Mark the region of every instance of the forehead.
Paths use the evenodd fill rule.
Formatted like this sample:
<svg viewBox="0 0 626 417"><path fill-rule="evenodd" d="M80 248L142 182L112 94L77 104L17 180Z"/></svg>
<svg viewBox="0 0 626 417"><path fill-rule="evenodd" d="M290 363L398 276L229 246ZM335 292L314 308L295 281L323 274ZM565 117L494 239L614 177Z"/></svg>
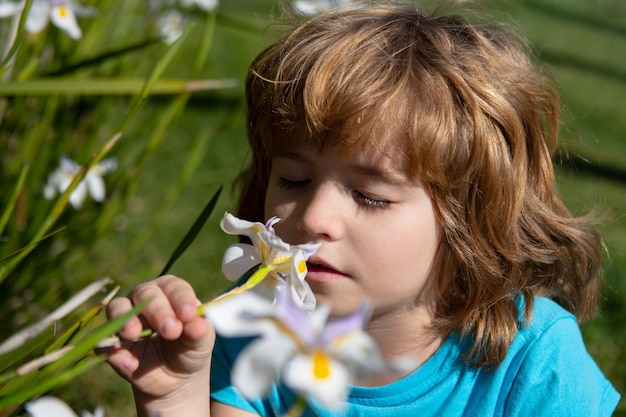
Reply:
<svg viewBox="0 0 626 417"><path fill-rule="evenodd" d="M322 132L311 133L304 124L287 130L276 129L266 139L266 148L272 156L283 154L287 150L303 149L318 152L331 152L345 160L349 160L362 166L373 166L393 168L409 177L415 176L413 169L415 165L414 157L415 151L413 141L408 133L402 130L403 123L393 123L389 120L368 120L365 124L354 120L346 120L326 129Z"/></svg>
<svg viewBox="0 0 626 417"><path fill-rule="evenodd" d="M319 155L345 167L359 176L377 178L385 178L388 182L397 183L404 183L415 180L416 176L411 174L406 154L401 146L403 141L392 137L370 137L361 136L357 137L334 138L321 142L309 139L295 138L287 143L283 142L283 146L274 149L273 156L292 158L297 160L302 159L302 155Z"/></svg>

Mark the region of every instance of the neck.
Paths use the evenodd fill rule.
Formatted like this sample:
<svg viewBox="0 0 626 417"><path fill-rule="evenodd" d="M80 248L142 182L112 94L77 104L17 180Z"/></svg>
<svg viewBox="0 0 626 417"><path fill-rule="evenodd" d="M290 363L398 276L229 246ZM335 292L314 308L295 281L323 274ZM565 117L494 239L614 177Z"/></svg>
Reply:
<svg viewBox="0 0 626 417"><path fill-rule="evenodd" d="M357 385L364 386L379 386L391 383L407 375L417 369L433 355L443 343L444 337L432 330L430 314L420 314L416 310L406 314L384 314L373 317L366 329L369 335L376 341L385 361L392 361L402 359L409 359L413 366L409 369L398 372L388 372L357 381Z"/></svg>

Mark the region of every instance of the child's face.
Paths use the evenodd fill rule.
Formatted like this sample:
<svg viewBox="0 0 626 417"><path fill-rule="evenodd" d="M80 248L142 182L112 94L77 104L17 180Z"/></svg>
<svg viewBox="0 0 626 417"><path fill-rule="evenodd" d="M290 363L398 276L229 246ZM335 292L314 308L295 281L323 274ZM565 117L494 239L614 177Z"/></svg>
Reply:
<svg viewBox="0 0 626 417"><path fill-rule="evenodd" d="M354 311L363 299L368 299L374 310L374 317L430 311L431 301L425 291L426 284L431 278L431 272L439 241L440 229L431 198L420 184L407 178L394 158L377 151L367 153L360 150L349 156L339 155L331 149L321 152L301 147L295 147L273 157L265 207L266 217L276 216L282 219L275 227L277 235L290 244L319 242L323 245L309 261L307 279L319 302L331 302L333 315L344 315Z"/></svg>

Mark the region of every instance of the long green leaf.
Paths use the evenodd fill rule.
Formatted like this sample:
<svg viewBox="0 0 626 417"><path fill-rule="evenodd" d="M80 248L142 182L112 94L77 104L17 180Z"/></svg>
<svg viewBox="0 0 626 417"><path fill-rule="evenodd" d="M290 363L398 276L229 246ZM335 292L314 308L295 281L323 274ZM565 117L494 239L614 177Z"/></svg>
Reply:
<svg viewBox="0 0 626 417"><path fill-rule="evenodd" d="M4 353L12 350L18 348L26 342L39 334L56 321L60 320L73 311L96 293L103 289L107 285L113 281L109 278L104 278L90 284L75 294L52 312L40 320L30 325L18 332L14 334L0 344L0 353Z"/></svg>
<svg viewBox="0 0 626 417"><path fill-rule="evenodd" d="M19 48L21 44L24 35L24 31L26 22L33 0L25 0L23 8L18 23L17 28L13 42L7 54L3 59L0 65L0 79L2 77L8 68L13 57Z"/></svg>
<svg viewBox="0 0 626 417"><path fill-rule="evenodd" d="M93 351L99 341L120 330L129 319L139 313L146 305L147 301L139 304L128 312L100 326L87 336L64 355L54 362L39 370L16 377L0 389L0 410L15 405L32 398L33 394L30 390L37 389L41 386L46 387L46 391L72 378L64 378L70 374L74 378L73 369L75 364Z"/></svg>
<svg viewBox="0 0 626 417"><path fill-rule="evenodd" d="M0 259L0 263L1 263L13 257L18 255L21 251L29 251L44 241L57 234L65 230L68 227L63 226L37 240L30 243L26 246L18 249L15 251L1 258Z"/></svg>
<svg viewBox="0 0 626 417"><path fill-rule="evenodd" d="M86 312L79 320L74 323L45 350L46 353L59 349L68 344L72 344L76 340L80 340L90 328L95 318L100 314L103 309L119 290L120 286L117 286L104 297L101 301Z"/></svg>
<svg viewBox="0 0 626 417"><path fill-rule="evenodd" d="M145 82L139 94L135 96L133 101L130 105L129 109L117 130L120 131L124 131L127 124L133 119L145 102L152 91L154 86L175 55L183 41L188 35L191 29L191 24L180 38L171 44L166 50L163 56L157 62L151 73Z"/></svg>
<svg viewBox="0 0 626 417"><path fill-rule="evenodd" d="M193 224L190 229L176 248L162 271L160 275L166 274L170 269L178 258L182 255L195 239L210 216L213 211L221 193L223 187L221 185L204 208L200 215Z"/></svg>
<svg viewBox="0 0 626 417"><path fill-rule="evenodd" d="M161 42L161 38L148 38L135 43L111 50L106 51L87 59L63 67L56 70L45 73L44 76L57 76L73 72L80 69L100 64L112 58L119 57L135 51L143 49L147 47Z"/></svg>
<svg viewBox="0 0 626 417"><path fill-rule="evenodd" d="M53 325L50 325L40 334L26 342L19 348L0 355L0 371L3 372L19 363L29 356L35 356L41 354L49 343L53 340L55 332ZM4 380L4 375L0 379L0 385Z"/></svg>
<svg viewBox="0 0 626 417"><path fill-rule="evenodd" d="M16 203L19 195L22 190L26 176L29 170L29 165L24 165L21 172L17 182L16 183L10 198L5 207L0 218L0 236L4 230L9 219L15 208Z"/></svg>
<svg viewBox="0 0 626 417"><path fill-rule="evenodd" d="M0 96L38 96L61 95L135 95L144 93L145 79L141 78L121 78L99 79L89 78L85 79L69 78L49 78L16 82L8 82L0 83ZM200 79L196 80L176 79L161 79L150 85L150 94L157 95L169 95L234 87L238 82L234 79Z"/></svg>
<svg viewBox="0 0 626 417"><path fill-rule="evenodd" d="M18 405L22 405L26 402L48 392L57 387L73 379L96 365L105 361L104 356L91 356L82 360L63 373L47 379L41 380L29 385L24 385L21 389L6 396L0 397L0 411L6 408Z"/></svg>

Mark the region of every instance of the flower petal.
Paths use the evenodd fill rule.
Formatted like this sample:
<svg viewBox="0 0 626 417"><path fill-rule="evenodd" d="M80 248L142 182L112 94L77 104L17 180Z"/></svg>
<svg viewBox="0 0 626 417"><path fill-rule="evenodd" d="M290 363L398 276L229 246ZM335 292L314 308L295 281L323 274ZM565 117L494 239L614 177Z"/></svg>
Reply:
<svg viewBox="0 0 626 417"><path fill-rule="evenodd" d="M82 36L82 32L76 20L73 10L67 4L60 4L53 6L50 15L51 22L67 33L71 37L76 40L80 39Z"/></svg>
<svg viewBox="0 0 626 417"><path fill-rule="evenodd" d="M322 352L317 351L310 354L297 354L285 367L281 375L283 382L290 388L304 397L313 399L329 410L338 411L344 408L349 391L350 378L347 369L338 362L331 359Z"/></svg>
<svg viewBox="0 0 626 417"><path fill-rule="evenodd" d="M14 16L12 15L16 15L22 10L23 6L24 5L17 3L3 2L1 3L0 4L0 18Z"/></svg>
<svg viewBox="0 0 626 417"><path fill-rule="evenodd" d="M271 316L274 310L273 301L262 296L254 291L247 291L230 297L224 297L224 298L208 305L204 312L205 317L211 321L215 328L216 332L225 337L242 337L273 333L275 332L275 325L267 320L259 320L258 318Z"/></svg>
<svg viewBox="0 0 626 417"><path fill-rule="evenodd" d="M45 2L33 2L25 24L25 28L27 32L32 33L37 33L43 30L47 26L49 18L50 8L49 3Z"/></svg>
<svg viewBox="0 0 626 417"><path fill-rule="evenodd" d="M238 243L228 247L225 252L222 259L222 272L229 280L234 281L240 278L253 267L260 264L261 262L257 255L256 249L251 245Z"/></svg>
<svg viewBox="0 0 626 417"><path fill-rule="evenodd" d="M328 348L332 356L345 365L353 377L358 379L372 376L390 369L383 360L377 345L373 339L363 331L356 331L335 340L333 344Z"/></svg>
<svg viewBox="0 0 626 417"><path fill-rule="evenodd" d="M257 339L251 342L239 355L232 369L232 380L233 384L242 394L246 398L251 399L261 396L267 393L271 387L273 381L277 378L279 370L293 352L295 350L295 346L289 338L277 333L274 337Z"/></svg>
<svg viewBox="0 0 626 417"><path fill-rule="evenodd" d="M69 200L70 204L76 209L80 209L87 195L87 187L84 181L80 181L76 187L71 194Z"/></svg>
<svg viewBox="0 0 626 417"><path fill-rule="evenodd" d="M240 219L231 214L226 212L220 222L220 226L225 233L232 235L243 235L248 236L252 233L256 233L261 230L265 226L261 223L255 222L251 222L246 220Z"/></svg>
<svg viewBox="0 0 626 417"><path fill-rule="evenodd" d="M26 404L25 407L28 413L33 417L78 417L76 413L64 402L56 397L49 396L45 396L37 399Z"/></svg>
<svg viewBox="0 0 626 417"><path fill-rule="evenodd" d="M89 193L94 200L98 202L103 202L105 198L106 191L105 189L105 185L104 181L101 176L95 174L87 175L87 177L85 180Z"/></svg>

